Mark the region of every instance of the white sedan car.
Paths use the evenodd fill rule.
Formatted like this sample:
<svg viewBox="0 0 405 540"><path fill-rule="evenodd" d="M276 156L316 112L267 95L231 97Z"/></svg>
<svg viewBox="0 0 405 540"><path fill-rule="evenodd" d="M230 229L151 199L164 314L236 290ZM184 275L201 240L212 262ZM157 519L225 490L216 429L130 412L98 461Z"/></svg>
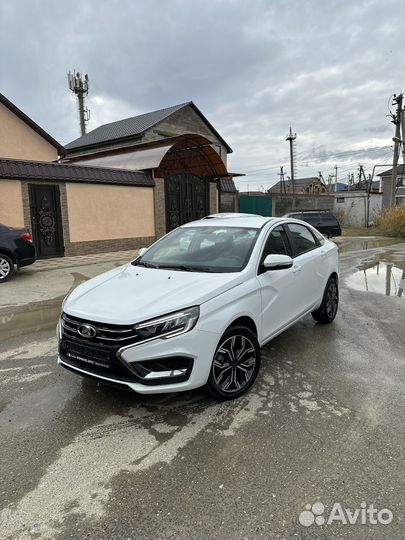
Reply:
<svg viewBox="0 0 405 540"><path fill-rule="evenodd" d="M177 228L140 253L134 261L96 277L79 286L65 299L58 327L60 364L75 373L131 389L142 394L185 391L206 385L212 396L224 400L238 397L250 388L258 375L261 359L260 347L309 313L321 324L334 321L338 307L338 254L336 245L322 236L315 228L299 220L248 215L226 216L216 215Z"/></svg>

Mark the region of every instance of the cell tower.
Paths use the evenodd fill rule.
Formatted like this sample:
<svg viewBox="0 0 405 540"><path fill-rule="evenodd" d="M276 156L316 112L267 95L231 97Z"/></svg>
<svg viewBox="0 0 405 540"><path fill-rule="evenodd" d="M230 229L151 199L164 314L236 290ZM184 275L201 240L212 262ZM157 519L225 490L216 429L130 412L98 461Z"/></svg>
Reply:
<svg viewBox="0 0 405 540"><path fill-rule="evenodd" d="M86 132L86 124L90 119L90 111L84 104L84 97L88 94L89 88L89 79L87 74L85 74L84 79L80 73L74 70L73 75L70 71L68 74L68 84L71 91L77 95L78 99L79 114L81 135L84 135Z"/></svg>
<svg viewBox="0 0 405 540"><path fill-rule="evenodd" d="M290 147L290 171L291 187L291 191L294 196L295 190L295 185L294 187L295 179L295 160L296 142L297 134L292 132L291 125L290 127L289 133L286 137L286 140L289 141Z"/></svg>

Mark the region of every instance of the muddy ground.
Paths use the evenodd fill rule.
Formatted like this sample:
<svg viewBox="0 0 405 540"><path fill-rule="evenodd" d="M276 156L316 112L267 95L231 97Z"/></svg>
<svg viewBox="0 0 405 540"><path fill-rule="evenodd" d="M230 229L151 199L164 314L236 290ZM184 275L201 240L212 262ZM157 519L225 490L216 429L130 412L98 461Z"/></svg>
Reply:
<svg viewBox="0 0 405 540"><path fill-rule="evenodd" d="M264 347L262 371L250 393L237 401L221 404L213 402L201 391L162 396L143 397L102 386L73 375L56 365L56 342L54 327L63 294L74 284L120 262L93 261L86 265L20 273L12 284L14 295L5 289L0 308L0 503L0 538L194 538L236 539L241 538L404 539L404 491L405 293L400 293L405 245L370 239L350 239L341 241L341 306L335 323L329 326L317 325L309 316ZM378 510L387 509L393 514L391 523L361 524L360 516L354 525L340 521L311 523L316 517L305 507L319 501L325 506L322 516L326 521L335 502L352 511L373 504ZM32 282L34 293L27 293Z"/></svg>

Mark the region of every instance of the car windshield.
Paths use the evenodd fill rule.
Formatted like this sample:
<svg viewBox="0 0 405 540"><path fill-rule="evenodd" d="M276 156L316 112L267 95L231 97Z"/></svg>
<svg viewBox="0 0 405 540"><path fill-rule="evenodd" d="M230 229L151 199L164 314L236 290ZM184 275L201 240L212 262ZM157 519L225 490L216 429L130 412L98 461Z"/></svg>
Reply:
<svg viewBox="0 0 405 540"><path fill-rule="evenodd" d="M200 226L198 227L183 227L175 230L160 240L143 255L137 258L132 264L147 267L163 269L172 269L184 271L213 272L239 272L246 266L259 233L258 228Z"/></svg>

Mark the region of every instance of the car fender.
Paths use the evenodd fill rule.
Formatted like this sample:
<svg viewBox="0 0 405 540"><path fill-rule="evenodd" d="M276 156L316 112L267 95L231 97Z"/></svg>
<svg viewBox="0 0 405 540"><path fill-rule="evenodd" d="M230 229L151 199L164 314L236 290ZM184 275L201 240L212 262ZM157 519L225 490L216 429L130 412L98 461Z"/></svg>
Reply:
<svg viewBox="0 0 405 540"><path fill-rule="evenodd" d="M259 342L261 338L260 331L261 326L260 323L261 299L260 292L257 281L255 277L251 277L237 286L211 299L200 306L200 318L197 324L199 329L218 334L218 339L235 320L241 317L250 317L256 326Z"/></svg>

